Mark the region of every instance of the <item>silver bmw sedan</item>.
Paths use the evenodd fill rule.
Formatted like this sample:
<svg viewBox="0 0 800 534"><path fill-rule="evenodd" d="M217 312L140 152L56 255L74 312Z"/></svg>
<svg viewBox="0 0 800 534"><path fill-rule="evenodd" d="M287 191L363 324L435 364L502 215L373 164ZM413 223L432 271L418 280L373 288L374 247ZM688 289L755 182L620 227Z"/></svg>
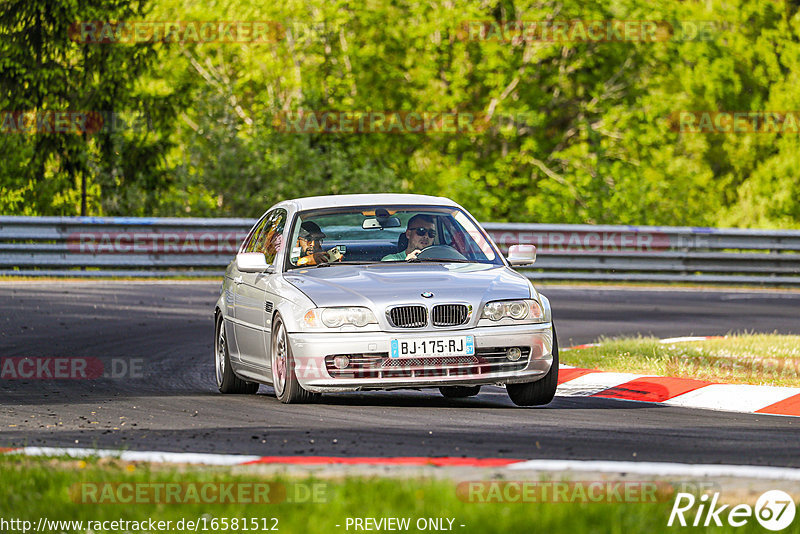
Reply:
<svg viewBox="0 0 800 534"><path fill-rule="evenodd" d="M514 403L521 406L549 404L556 392L558 369L558 349L549 301L512 267L533 264L536 249L531 245L512 245L506 259L485 231L465 209L447 198L400 194L371 194L312 197L283 201L270 208L252 228L225 273L220 295L215 307L215 365L217 386L222 393L255 393L261 384L272 385L278 399L285 403L310 402L325 392L437 387L446 398L477 396L482 385L502 385Z"/></svg>

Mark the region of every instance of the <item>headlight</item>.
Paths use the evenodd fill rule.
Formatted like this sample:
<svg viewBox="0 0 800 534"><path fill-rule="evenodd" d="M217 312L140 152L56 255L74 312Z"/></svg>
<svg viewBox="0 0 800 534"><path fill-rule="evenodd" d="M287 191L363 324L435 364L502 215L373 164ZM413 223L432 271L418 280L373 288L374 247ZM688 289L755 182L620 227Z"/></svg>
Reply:
<svg viewBox="0 0 800 534"><path fill-rule="evenodd" d="M325 326L331 328L337 328L344 325L352 325L358 327L363 327L369 324L376 324L377 320L370 309L362 307L339 307L335 308L325 308L309 310L306 314L304 319L307 326L318 326L318 319Z"/></svg>
<svg viewBox="0 0 800 534"><path fill-rule="evenodd" d="M488 320L492 322L497 323L505 319L504 323L509 324L514 324L515 322L538 323L544 321L544 314L540 305L537 300L529 299L524 300L502 301L495 301L487 303L484 307L481 316L481 320Z"/></svg>

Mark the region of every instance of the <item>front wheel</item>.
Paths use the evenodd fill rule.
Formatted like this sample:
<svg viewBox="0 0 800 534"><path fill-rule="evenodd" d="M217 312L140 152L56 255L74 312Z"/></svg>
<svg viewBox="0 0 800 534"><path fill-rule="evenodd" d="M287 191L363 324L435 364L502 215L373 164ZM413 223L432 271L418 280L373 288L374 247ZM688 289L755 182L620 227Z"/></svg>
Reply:
<svg viewBox="0 0 800 534"><path fill-rule="evenodd" d="M244 394L253 394L257 392L259 388L259 384L243 380L236 376L231 367L227 340L222 313L217 316L215 332L216 336L215 345L215 371L216 383L219 391L223 393Z"/></svg>
<svg viewBox="0 0 800 534"><path fill-rule="evenodd" d="M274 391L277 398L283 403L288 404L310 402L320 396L302 388L296 376L294 359L292 355L291 347L285 327L280 316L276 316L273 325L271 352L271 361Z"/></svg>
<svg viewBox="0 0 800 534"><path fill-rule="evenodd" d="M554 398L558 383L558 370L559 366L558 357L558 347L555 329L553 325L553 337L552 364L550 369L544 377L534 382L517 384L507 384L506 388L509 396L513 403L519 406L532 406L545 405L551 402Z"/></svg>

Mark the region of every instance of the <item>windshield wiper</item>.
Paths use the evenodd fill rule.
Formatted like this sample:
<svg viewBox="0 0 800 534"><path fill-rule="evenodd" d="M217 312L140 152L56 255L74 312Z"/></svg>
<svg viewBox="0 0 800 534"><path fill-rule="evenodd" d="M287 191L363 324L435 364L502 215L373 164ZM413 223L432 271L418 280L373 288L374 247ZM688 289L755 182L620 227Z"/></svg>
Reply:
<svg viewBox="0 0 800 534"><path fill-rule="evenodd" d="M412 258L404 261L411 263L422 262L432 262L455 263L481 263L475 260L463 259L451 259L429 258L422 258L424 259L416 258Z"/></svg>
<svg viewBox="0 0 800 534"><path fill-rule="evenodd" d="M321 262L315 265L311 266L302 266L305 267L328 267L336 265L367 265L369 264L380 263L376 261L337 261L335 262Z"/></svg>

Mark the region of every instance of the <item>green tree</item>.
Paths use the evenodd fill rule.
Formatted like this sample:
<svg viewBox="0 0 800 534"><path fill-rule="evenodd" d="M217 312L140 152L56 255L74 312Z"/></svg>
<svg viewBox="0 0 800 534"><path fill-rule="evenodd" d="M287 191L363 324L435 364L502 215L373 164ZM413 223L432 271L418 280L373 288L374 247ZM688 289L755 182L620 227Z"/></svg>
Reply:
<svg viewBox="0 0 800 534"><path fill-rule="evenodd" d="M169 174L162 168L163 154L168 145L168 126L179 107L176 99L151 94L142 84L145 73L158 57L154 46L147 44L136 45L81 43L71 33L72 25L82 21L141 19L146 15L144 2L121 0L110 2L88 2L73 0L5 0L0 18L0 110L30 112L49 119L56 112L88 113L92 124L99 115L105 122L101 130L76 128L69 132L48 131L45 127L33 132L1 136L0 151L14 156L13 165L0 168L0 186L4 192L1 210L41 214L151 213L158 210L158 195L169 186ZM138 113L156 127L133 130L119 119L123 113Z"/></svg>
<svg viewBox="0 0 800 534"><path fill-rule="evenodd" d="M680 110L787 111L800 109L797 87L800 68L800 18L795 3L757 0L715 0L699 2L612 0L383 1L377 0L258 2L254 0L218 0L211 5L185 0L153 0L148 7L134 0L120 0L102 7L69 0L12 0L0 18L0 99L3 109L121 109L146 113L151 121L147 130L117 129L90 136L6 135L0 141L7 165L0 170L1 207L7 213L77 213L81 178L87 183L90 212L112 214L254 216L279 199L304 195L388 191L440 194L454 198L486 221L800 227L797 162L798 135L774 133L690 133L674 131L670 117ZM67 38L68 25L77 20L144 20L157 21L276 21L287 29L286 37L270 42L179 42L148 44L80 45ZM455 134L286 134L273 127L275 117L300 110L465 112L489 116L485 131ZM675 34L664 40L622 42L466 39L462 22L473 20L489 22L575 20L671 21Z"/></svg>

